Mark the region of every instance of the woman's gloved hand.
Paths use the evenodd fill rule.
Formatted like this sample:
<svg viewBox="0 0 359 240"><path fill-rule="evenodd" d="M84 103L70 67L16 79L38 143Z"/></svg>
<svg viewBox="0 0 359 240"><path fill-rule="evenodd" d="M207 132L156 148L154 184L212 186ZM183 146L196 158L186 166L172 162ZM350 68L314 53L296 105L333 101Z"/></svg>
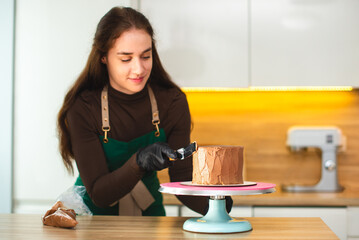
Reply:
<svg viewBox="0 0 359 240"><path fill-rule="evenodd" d="M136 161L138 165L142 168L147 171L161 170L168 167L173 165L173 162L168 159L171 158L175 159L178 157L177 156L174 150L170 148L168 144L166 143L161 142L157 142L155 143L150 145L146 147L141 149L138 151Z"/></svg>

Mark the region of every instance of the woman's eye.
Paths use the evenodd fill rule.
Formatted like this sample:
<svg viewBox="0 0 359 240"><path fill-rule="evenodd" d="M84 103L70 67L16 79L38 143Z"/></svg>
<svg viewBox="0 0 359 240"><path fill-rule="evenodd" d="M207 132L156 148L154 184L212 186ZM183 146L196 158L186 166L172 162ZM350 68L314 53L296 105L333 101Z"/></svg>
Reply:
<svg viewBox="0 0 359 240"><path fill-rule="evenodd" d="M144 56L141 58L146 59L150 59L152 57L150 56Z"/></svg>
<svg viewBox="0 0 359 240"><path fill-rule="evenodd" d="M121 59L122 62L128 62L132 59Z"/></svg>

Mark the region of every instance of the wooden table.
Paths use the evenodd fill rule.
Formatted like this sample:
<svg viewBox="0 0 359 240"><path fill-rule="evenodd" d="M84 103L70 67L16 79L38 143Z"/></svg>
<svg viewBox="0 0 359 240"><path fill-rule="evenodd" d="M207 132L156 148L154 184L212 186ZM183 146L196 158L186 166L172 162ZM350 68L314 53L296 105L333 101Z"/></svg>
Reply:
<svg viewBox="0 0 359 240"><path fill-rule="evenodd" d="M284 239L309 239L313 240L318 239L339 239L325 224L320 218L245 218L251 222L253 227L252 231L243 233L225 234L204 234L188 232L182 230L182 225L187 218L183 217L137 217L115 216L81 216L77 218L79 223L75 229L67 229L44 226L42 224L40 215L10 214L0 214L0 239L34 239L39 240L46 239L89 239L87 240L98 239L189 239L193 238L202 239L273 239L277 240Z"/></svg>

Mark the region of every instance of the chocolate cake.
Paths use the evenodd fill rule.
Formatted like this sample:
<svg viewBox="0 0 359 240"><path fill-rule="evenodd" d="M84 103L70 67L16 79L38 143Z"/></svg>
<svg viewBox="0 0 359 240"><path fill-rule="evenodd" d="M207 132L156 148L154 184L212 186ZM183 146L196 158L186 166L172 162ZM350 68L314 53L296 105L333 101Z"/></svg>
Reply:
<svg viewBox="0 0 359 240"><path fill-rule="evenodd" d="M220 185L243 184L243 146L204 146L198 148L197 152L193 156L193 173L192 184L197 185Z"/></svg>

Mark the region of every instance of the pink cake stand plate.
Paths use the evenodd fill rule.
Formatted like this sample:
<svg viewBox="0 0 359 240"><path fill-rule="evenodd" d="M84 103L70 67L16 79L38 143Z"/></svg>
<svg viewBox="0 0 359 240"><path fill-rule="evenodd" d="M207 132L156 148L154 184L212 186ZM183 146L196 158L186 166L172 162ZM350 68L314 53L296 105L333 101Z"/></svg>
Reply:
<svg viewBox="0 0 359 240"><path fill-rule="evenodd" d="M240 195L254 195L271 193L275 192L275 184L258 182L256 183L248 182L242 186L197 186L190 185L186 182L173 182L161 184L159 191L165 193L179 195L185 195L208 196L210 197L209 202L209 209L205 216L198 218L193 218L186 220L183 226L184 230L192 232L207 233L231 233L252 231L252 227L249 221L242 218L236 219L229 216L226 210L225 196Z"/></svg>

